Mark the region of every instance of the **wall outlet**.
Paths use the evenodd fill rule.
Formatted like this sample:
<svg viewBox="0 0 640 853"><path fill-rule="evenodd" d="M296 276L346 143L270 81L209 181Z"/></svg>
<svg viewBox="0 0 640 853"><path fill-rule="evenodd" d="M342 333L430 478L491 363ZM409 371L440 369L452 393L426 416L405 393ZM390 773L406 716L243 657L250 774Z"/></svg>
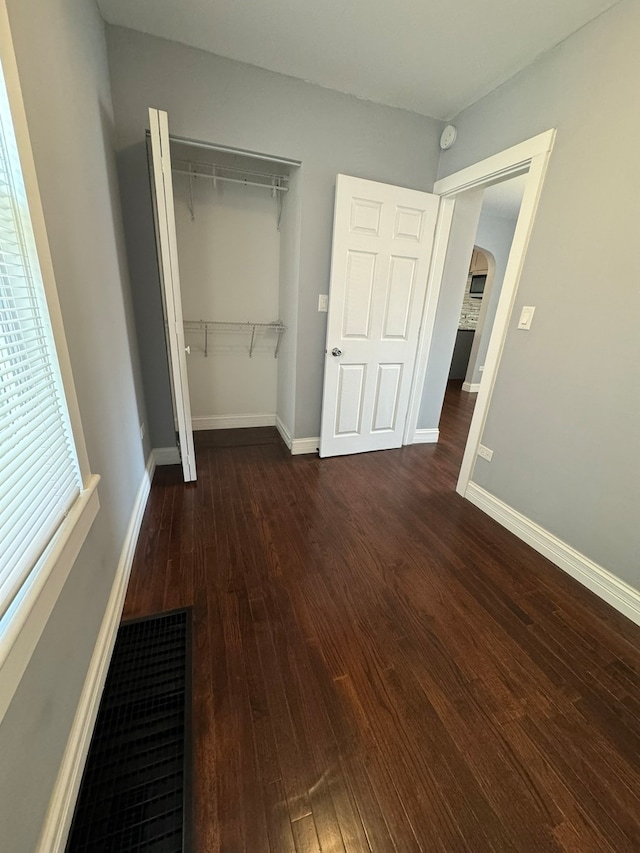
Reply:
<svg viewBox="0 0 640 853"><path fill-rule="evenodd" d="M493 450L492 450L481 444L480 444L478 448L477 455L489 462L491 462L493 455Z"/></svg>
<svg viewBox="0 0 640 853"><path fill-rule="evenodd" d="M320 294L318 298L318 312L328 312L328 298L329 298L327 294Z"/></svg>
<svg viewBox="0 0 640 853"><path fill-rule="evenodd" d="M145 433L146 429L143 421L140 425L140 440L144 440Z"/></svg>
<svg viewBox="0 0 640 853"><path fill-rule="evenodd" d="M484 365L480 365L478 369L481 374L484 370Z"/></svg>

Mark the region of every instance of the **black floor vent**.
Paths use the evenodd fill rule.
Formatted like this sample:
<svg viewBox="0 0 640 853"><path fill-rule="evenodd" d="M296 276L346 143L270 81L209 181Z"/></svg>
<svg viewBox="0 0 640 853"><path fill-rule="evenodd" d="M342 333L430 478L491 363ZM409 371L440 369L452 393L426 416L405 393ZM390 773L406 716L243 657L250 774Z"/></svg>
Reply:
<svg viewBox="0 0 640 853"><path fill-rule="evenodd" d="M190 611L182 610L160 616L124 623L119 630L91 744L66 853L185 853L190 850L188 797L190 769Z"/></svg>

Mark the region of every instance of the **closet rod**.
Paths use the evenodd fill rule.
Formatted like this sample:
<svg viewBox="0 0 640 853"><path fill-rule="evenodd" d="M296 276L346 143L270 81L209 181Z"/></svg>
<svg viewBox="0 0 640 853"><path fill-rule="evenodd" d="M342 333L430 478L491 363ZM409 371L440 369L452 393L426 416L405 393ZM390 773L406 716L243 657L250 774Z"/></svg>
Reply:
<svg viewBox="0 0 640 853"><path fill-rule="evenodd" d="M273 192L287 192L289 187L286 187L270 184L248 181L236 178L222 177L214 174L197 172L193 171L178 169L171 170L177 174L181 174L193 177L207 178L213 181L221 181L241 184L247 186L251 186L264 188Z"/></svg>
<svg viewBox="0 0 640 853"><path fill-rule="evenodd" d="M250 175L262 177L271 180L280 180L285 182L289 180L289 176L270 172L251 170L241 166L232 166L216 163L178 158L173 158L174 170L186 167L191 171L197 170L201 167L213 169L219 169L223 172L234 172L243 175ZM209 171L204 174L210 175Z"/></svg>

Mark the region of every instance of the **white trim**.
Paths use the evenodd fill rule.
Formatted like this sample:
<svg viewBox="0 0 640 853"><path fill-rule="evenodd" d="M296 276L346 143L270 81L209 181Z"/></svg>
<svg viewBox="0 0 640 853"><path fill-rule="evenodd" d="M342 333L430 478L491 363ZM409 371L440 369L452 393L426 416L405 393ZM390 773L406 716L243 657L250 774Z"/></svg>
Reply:
<svg viewBox="0 0 640 853"><path fill-rule="evenodd" d="M299 455L315 453L319 452L320 437L313 437L311 438L292 439L291 448L291 455Z"/></svg>
<svg viewBox="0 0 640 853"><path fill-rule="evenodd" d="M201 417L192 417L191 423L193 431L202 430L209 430L276 426L276 414L266 414L255 414Z"/></svg>
<svg viewBox="0 0 640 853"><path fill-rule="evenodd" d="M412 444L431 443L437 443L439 439L439 429L435 428L436 429L416 429L413 436Z"/></svg>
<svg viewBox="0 0 640 853"><path fill-rule="evenodd" d="M477 399L470 427L456 490L463 495L471 478L507 333L507 329L531 232L556 131L551 129L436 182L433 191L443 197L442 216L455 214L445 206L454 205L456 197L470 190L478 190L489 185L526 172L527 180L501 290ZM436 307L440 293L447 252L449 228L445 241L443 228L443 239L436 241L429 280L428 301L433 305L432 312L426 304L420 337L405 437L405 442L410 443L416 426L434 331Z"/></svg>
<svg viewBox="0 0 640 853"><path fill-rule="evenodd" d="M555 131L535 137L542 150L530 160L524 192L508 259L485 360L482 380L472 418L456 489L462 495L472 477L478 449L484 428L508 330L509 323L543 185ZM496 173L485 175L485 181L495 180ZM520 146L515 146L516 156L520 155ZM504 155L497 155L499 161L504 163Z"/></svg>
<svg viewBox="0 0 640 853"><path fill-rule="evenodd" d="M640 625L640 592L551 533L497 498L473 482L468 484L464 496L475 505L532 547L635 623Z"/></svg>
<svg viewBox="0 0 640 853"><path fill-rule="evenodd" d="M101 625L67 744L46 815L36 853L63 853L65 848L91 738L121 616L132 563L155 468L155 459L151 453L137 493L106 610Z"/></svg>
<svg viewBox="0 0 640 853"><path fill-rule="evenodd" d="M94 474L49 544L37 569L30 574L4 615L0 625L0 676L2 687L0 694L0 721L3 719L64 586L99 509L97 486L100 478Z"/></svg>
<svg viewBox="0 0 640 853"><path fill-rule="evenodd" d="M280 418L276 416L276 427L285 444L290 450L292 455L299 455L317 453L319 449L320 438L316 437L296 439L292 438L291 434Z"/></svg>
<svg viewBox="0 0 640 853"><path fill-rule="evenodd" d="M477 393L480 388L480 383L471 383L465 381L462 386L462 390L466 392L473 393Z"/></svg>
<svg viewBox="0 0 640 853"><path fill-rule="evenodd" d="M151 455L153 458L154 466L161 466L179 464L181 462L179 449L177 447L165 447L155 448L151 451Z"/></svg>
<svg viewBox="0 0 640 853"><path fill-rule="evenodd" d="M555 135L555 129L550 129L461 170L437 181L434 185L434 193L442 196L457 195L470 189L482 187L486 184L488 177L499 176L503 181L508 176L512 176L526 171L530 162L534 157L550 152L553 146Z"/></svg>
<svg viewBox="0 0 640 853"><path fill-rule="evenodd" d="M292 437L290 432L287 428L282 421L279 416L276 416L275 425L279 433L287 448L291 450L292 446Z"/></svg>
<svg viewBox="0 0 640 853"><path fill-rule="evenodd" d="M197 479L193 432L191 424L191 410L185 348L180 278L171 166L171 153L169 140L168 115L165 111L149 108L152 179L152 204L156 229L158 264L165 313L168 360L173 392L174 414L178 422L178 433L182 450L181 459L185 483Z"/></svg>

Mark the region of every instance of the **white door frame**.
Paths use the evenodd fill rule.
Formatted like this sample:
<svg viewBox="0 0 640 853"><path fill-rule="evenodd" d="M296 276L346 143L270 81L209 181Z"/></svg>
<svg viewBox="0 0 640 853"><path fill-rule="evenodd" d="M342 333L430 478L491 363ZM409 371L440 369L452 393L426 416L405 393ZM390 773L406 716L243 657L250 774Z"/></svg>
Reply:
<svg viewBox="0 0 640 853"><path fill-rule="evenodd" d="M157 229L158 263L166 320L169 366L172 384L176 419L180 441L180 454L185 482L195 481L197 477L185 349L174 205L168 123L168 116L165 111L149 108L149 114L153 177L155 188L155 217Z"/></svg>
<svg viewBox="0 0 640 853"><path fill-rule="evenodd" d="M434 190L442 199L420 336L405 435L405 443L411 445L414 441L435 323L436 309L444 271L449 232L455 208L456 197L467 191L482 188L527 172L527 179L498 304L480 387L468 436L456 491L464 496L471 477L488 410L505 341L511 313L556 132L551 129L440 180L435 183Z"/></svg>

